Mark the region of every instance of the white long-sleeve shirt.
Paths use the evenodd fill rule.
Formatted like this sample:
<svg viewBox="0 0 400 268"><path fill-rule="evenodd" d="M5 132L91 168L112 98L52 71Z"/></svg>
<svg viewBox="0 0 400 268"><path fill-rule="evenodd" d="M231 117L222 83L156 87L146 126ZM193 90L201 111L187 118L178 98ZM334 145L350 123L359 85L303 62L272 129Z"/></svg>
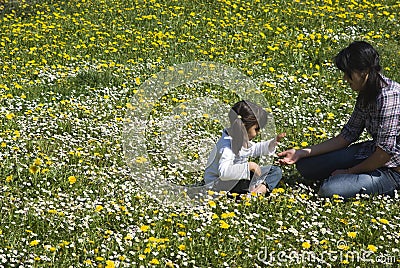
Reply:
<svg viewBox="0 0 400 268"><path fill-rule="evenodd" d="M232 139L228 134L226 130L224 130L221 137L216 144L208 159L207 165L205 170L204 179L206 184L219 180L223 181L247 179L250 180L250 172L248 162L248 157L256 157L266 155L273 155L275 152L275 144L270 144L275 139L256 143L250 141L247 148L242 147L238 156L233 153L231 143Z"/></svg>

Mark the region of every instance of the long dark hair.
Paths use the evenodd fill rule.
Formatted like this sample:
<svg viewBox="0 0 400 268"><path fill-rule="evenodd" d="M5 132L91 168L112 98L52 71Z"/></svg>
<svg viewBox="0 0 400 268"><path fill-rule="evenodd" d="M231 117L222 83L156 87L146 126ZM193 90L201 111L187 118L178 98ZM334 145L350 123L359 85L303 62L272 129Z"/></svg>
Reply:
<svg viewBox="0 0 400 268"><path fill-rule="evenodd" d="M351 79L351 75L353 71L364 72L369 74L364 89L359 92L359 97L361 97L365 106L366 105L374 101L381 90L386 84L381 75L381 70L379 54L370 44L364 41L355 41L341 51L335 56L334 61L338 69L342 71Z"/></svg>
<svg viewBox="0 0 400 268"><path fill-rule="evenodd" d="M234 104L230 110L228 115L231 126L227 130L228 134L232 137L232 151L237 155L245 142L248 142L248 137L247 132L252 126L257 125L261 130L266 124L268 115L266 111L259 106L249 101L242 100Z"/></svg>

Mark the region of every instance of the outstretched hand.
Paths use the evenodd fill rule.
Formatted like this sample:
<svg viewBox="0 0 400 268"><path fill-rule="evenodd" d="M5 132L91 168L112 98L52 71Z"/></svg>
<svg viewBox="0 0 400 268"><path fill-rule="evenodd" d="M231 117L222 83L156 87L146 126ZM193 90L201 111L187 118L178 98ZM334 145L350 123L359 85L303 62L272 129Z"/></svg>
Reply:
<svg viewBox="0 0 400 268"><path fill-rule="evenodd" d="M286 136L286 133L281 133L277 135L276 140L277 143Z"/></svg>
<svg viewBox="0 0 400 268"><path fill-rule="evenodd" d="M275 139L271 141L269 145L269 149L270 151L274 151L280 140L284 138L286 135L286 133L281 133L277 135Z"/></svg>
<svg viewBox="0 0 400 268"><path fill-rule="evenodd" d="M294 150L296 149L289 149L287 150L277 154L280 157L284 157L278 160L278 162L279 164L284 165L290 165L295 163L301 158L300 153L301 152Z"/></svg>

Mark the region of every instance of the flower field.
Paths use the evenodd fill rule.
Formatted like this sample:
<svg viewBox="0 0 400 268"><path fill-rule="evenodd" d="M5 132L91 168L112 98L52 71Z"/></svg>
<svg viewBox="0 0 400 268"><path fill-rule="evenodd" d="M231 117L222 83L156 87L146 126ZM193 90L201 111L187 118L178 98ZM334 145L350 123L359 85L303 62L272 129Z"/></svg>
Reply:
<svg viewBox="0 0 400 268"><path fill-rule="evenodd" d="M276 132L286 132L287 136L280 145L280 149L307 146L330 138L339 132L351 113L356 96L344 82L330 60L339 50L355 40L365 40L373 44L380 53L385 76L400 82L400 2L395 0L368 1L296 0L217 0L213 1L103 0L62 1L44 0L4 0L0 5L0 267L333 267L376 267L397 266L400 262L399 242L400 234L399 198L359 196L345 203L338 195L331 199L319 199L314 190L300 183L298 174L293 167L283 167L283 183L268 196L242 196L237 200L223 196L209 200L205 205L188 207L161 204L148 196L139 183L132 177L124 155L122 134L129 110L139 109L131 104L141 85L154 74L177 64L196 61L218 62L239 70L259 85L260 93L267 99L274 117ZM211 85L180 87L162 97L153 116L194 96L213 94L225 103L232 104L236 97L225 89ZM191 148L208 134L220 131L219 124L191 131L190 139L182 140L181 148ZM149 147L157 147L157 128L152 126L150 134L145 137ZM196 152L188 150L183 154L190 159L198 158ZM149 174L157 179L158 173L148 169Z"/></svg>

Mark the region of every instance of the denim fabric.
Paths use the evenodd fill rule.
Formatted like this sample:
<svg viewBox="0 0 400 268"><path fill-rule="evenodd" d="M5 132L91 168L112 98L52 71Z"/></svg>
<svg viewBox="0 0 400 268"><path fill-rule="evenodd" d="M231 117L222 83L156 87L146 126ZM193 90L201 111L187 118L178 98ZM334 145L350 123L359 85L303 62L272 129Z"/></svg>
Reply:
<svg viewBox="0 0 400 268"><path fill-rule="evenodd" d="M264 167L265 166L261 167L261 171L262 173L258 181L262 180L264 184L268 187L270 191L276 187L281 179L282 179L282 171L280 167L276 166L272 166ZM230 192L233 193L243 194L249 192L250 180L239 180L235 186ZM252 171L250 176L251 178L253 174Z"/></svg>
<svg viewBox="0 0 400 268"><path fill-rule="evenodd" d="M381 168L368 173L360 174L343 174L330 177L323 182L318 193L322 197L330 197L337 194L345 198L353 197L357 194L373 194L394 196L394 191L399 188L400 174L388 168Z"/></svg>
<svg viewBox="0 0 400 268"><path fill-rule="evenodd" d="M264 184L268 187L270 191L276 187L281 179L282 179L282 171L280 167L276 166L271 166L269 170L266 174L264 172L261 176L262 179L263 177ZM263 172L263 168L262 166L262 170Z"/></svg>
<svg viewBox="0 0 400 268"><path fill-rule="evenodd" d="M323 197L330 197L337 194L345 198L353 197L357 194L381 194L394 195L394 190L398 189L400 185L400 174L386 167L362 174L343 174L331 176L332 172L338 169L345 169L353 167L365 159L356 159L355 156L362 144L356 144L346 148L325 154L299 160L296 165L297 169L306 181L313 182L322 181L318 194Z"/></svg>

